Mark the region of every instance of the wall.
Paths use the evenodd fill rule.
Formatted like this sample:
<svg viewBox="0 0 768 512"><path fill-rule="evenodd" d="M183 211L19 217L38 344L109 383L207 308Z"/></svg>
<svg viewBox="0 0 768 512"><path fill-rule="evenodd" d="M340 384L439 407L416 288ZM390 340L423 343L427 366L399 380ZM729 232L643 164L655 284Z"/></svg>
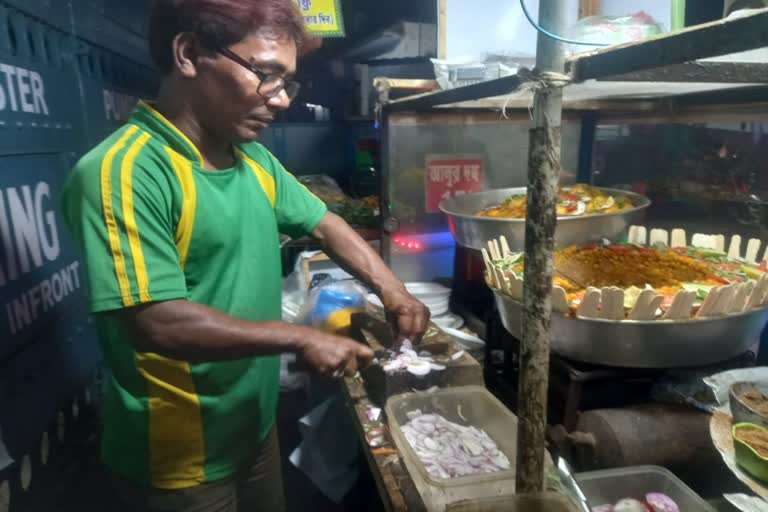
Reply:
<svg viewBox="0 0 768 512"><path fill-rule="evenodd" d="M121 125L132 109L135 96L152 95L155 76L142 57L136 20L144 15L116 1L50 1L32 0L7 2L0 0L0 99L0 431L12 463L0 453L0 505L8 498L11 511L29 510L34 497L48 494L55 458L70 438L68 432L94 403L99 387L93 385L99 374L101 356L86 305L85 275L77 250L67 234L57 212L57 196L71 165L90 147ZM110 42L104 47L93 41ZM81 37L80 27L88 37Z"/></svg>
<svg viewBox="0 0 768 512"><path fill-rule="evenodd" d="M446 42L447 59L454 59L468 57L476 57L486 52L525 56L529 58L535 57L537 32L525 18L519 2L515 0L501 2L497 0L446 0L446 17L447 21ZM562 0L567 2L570 15L567 25L573 25L578 19L578 0ZM530 13L537 19L539 4L538 0L526 0L526 5Z"/></svg>

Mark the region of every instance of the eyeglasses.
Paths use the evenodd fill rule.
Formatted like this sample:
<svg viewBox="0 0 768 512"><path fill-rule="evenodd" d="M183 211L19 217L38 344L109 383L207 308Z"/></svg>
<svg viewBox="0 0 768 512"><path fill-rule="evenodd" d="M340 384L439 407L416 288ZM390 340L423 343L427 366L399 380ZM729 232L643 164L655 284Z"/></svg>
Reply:
<svg viewBox="0 0 768 512"><path fill-rule="evenodd" d="M260 95L266 98L273 98L279 95L284 89L290 101L297 96L301 86L300 82L290 81L281 75L266 73L230 50L225 48L218 48L216 52L242 66L257 75L261 82L257 90Z"/></svg>

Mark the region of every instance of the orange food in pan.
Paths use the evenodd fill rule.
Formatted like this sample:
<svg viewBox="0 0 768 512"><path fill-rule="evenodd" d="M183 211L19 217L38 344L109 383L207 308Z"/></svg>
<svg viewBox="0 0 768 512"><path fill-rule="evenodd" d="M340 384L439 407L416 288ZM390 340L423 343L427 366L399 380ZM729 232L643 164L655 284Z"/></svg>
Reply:
<svg viewBox="0 0 768 512"><path fill-rule="evenodd" d="M578 184L571 187L561 187L558 194L557 207L557 216L574 216L616 212L634 207L631 197L627 195L611 195L602 190L583 184ZM503 218L524 218L526 214L526 205L527 197L524 193L506 198L500 205L482 210L476 213L480 216Z"/></svg>

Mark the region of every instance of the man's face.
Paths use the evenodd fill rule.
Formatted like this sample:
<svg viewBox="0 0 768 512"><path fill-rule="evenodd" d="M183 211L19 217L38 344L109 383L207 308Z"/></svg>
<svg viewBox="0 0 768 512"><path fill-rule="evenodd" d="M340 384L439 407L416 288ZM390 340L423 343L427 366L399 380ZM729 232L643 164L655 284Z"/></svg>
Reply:
<svg viewBox="0 0 768 512"><path fill-rule="evenodd" d="M195 78L197 91L195 107L204 129L217 138L235 143L251 141L257 138L260 130L268 126L274 118L276 111L289 108L290 100L284 90L272 98L265 98L257 92L262 81L255 73L230 59L218 54L211 58L201 59L198 64L198 73ZM288 81L292 80L296 70L297 47L291 37L254 34L227 49L257 67L265 73L283 76Z"/></svg>

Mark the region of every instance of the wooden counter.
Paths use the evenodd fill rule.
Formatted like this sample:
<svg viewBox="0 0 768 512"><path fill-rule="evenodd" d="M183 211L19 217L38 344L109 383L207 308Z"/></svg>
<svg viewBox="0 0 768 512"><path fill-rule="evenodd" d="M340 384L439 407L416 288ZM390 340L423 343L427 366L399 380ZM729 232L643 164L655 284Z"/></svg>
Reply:
<svg viewBox="0 0 768 512"><path fill-rule="evenodd" d="M367 410L369 406L373 406L369 399L362 379L355 379L349 378L344 380L343 391L348 404L353 411L353 419L366 460L376 485L385 510L395 512L421 512L426 511L424 504L413 483L398 452L391 441L386 423L385 415L383 409L380 418L377 422L372 422L368 419ZM376 428L384 428L386 441L383 445L377 448L372 448L367 441L366 434Z"/></svg>
<svg viewBox="0 0 768 512"><path fill-rule="evenodd" d="M368 412L369 407L376 407L369 396L362 377L345 379L342 388L348 405L353 412L353 419L363 451L383 504L387 511L397 511L420 512L427 510L408 472L402 459L391 439L384 410L382 409L378 421L369 421ZM482 369L477 361L467 353L462 356L463 366L475 365L477 372L457 372L455 377L460 380L460 384L475 384L482 385ZM372 448L368 440L378 429L383 429L385 442L381 445ZM470 373L474 374L479 382L464 382Z"/></svg>

